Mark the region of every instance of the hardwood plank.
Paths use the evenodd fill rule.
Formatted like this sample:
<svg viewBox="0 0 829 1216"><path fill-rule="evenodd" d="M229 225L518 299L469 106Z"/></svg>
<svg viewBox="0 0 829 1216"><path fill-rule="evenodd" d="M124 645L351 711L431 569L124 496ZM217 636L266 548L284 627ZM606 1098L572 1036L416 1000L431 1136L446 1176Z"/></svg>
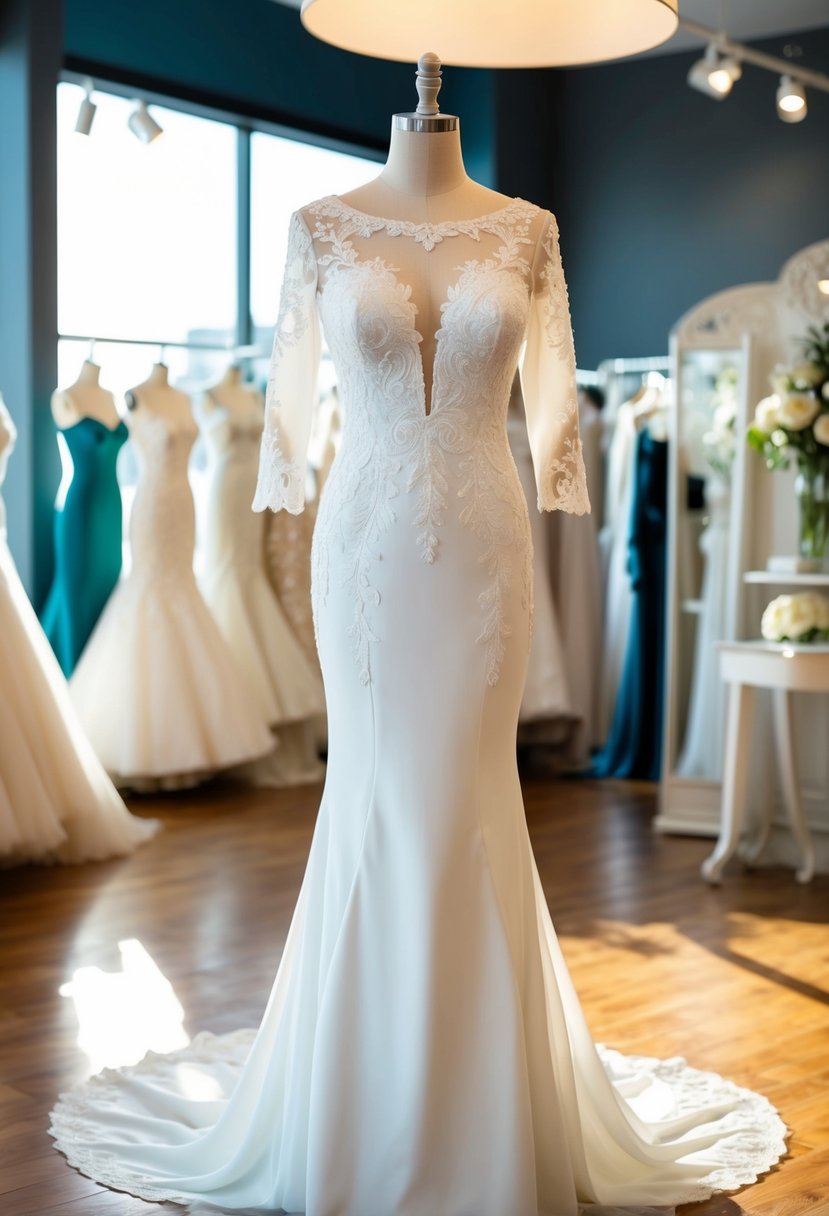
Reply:
<svg viewBox="0 0 829 1216"><path fill-rule="evenodd" d="M703 885L697 869L711 842L658 837L650 831L656 791L648 784L527 777L524 784L529 829L544 888L571 971L595 1037L625 1052L683 1056L696 1066L719 1071L770 1096L791 1128L790 1155L773 1174L741 1192L683 1210L698 1216L829 1216L829 880L823 875L803 889L786 869L747 873L731 868L721 889ZM90 1072L89 1059L79 1045L75 998L59 992L83 968L96 968L114 1002L101 1032L122 1032L129 1002L118 1004L119 985L126 985L118 942L137 938L183 1006L185 1030L226 1030L257 1025L279 960L303 873L321 790L251 791L217 783L192 793L133 801L133 810L164 819L165 832L130 859L89 866L5 870L0 881L0 1206L3 1216L130 1216L166 1210L102 1188L76 1174L52 1148L45 1128L56 1094Z"/></svg>

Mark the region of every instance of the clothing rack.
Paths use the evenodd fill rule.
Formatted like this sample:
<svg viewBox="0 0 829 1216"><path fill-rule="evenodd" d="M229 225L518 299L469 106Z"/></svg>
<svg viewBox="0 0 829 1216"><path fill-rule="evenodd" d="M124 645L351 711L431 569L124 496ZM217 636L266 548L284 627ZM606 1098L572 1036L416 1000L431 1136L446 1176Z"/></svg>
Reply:
<svg viewBox="0 0 829 1216"><path fill-rule="evenodd" d="M251 359L268 357L270 351L255 345L240 345L232 341L218 342L207 342L156 340L119 337L101 337L85 335L58 333L58 341L82 342L89 344L91 351L97 344L105 344L156 347L162 355L166 349L174 349L212 351L223 351L239 359Z"/></svg>

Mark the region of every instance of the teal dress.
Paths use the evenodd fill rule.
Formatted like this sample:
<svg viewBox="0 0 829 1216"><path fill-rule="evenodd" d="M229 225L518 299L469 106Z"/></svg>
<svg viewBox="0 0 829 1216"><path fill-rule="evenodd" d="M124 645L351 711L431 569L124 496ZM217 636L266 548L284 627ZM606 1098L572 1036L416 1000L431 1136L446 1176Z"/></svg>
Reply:
<svg viewBox="0 0 829 1216"><path fill-rule="evenodd" d="M61 431L73 461L73 475L62 507L56 510L54 523L55 575L42 615L42 624L66 677L71 675L83 649L120 575L122 556L122 503L116 472L117 456L129 434L122 421L113 430L95 418L86 417Z"/></svg>

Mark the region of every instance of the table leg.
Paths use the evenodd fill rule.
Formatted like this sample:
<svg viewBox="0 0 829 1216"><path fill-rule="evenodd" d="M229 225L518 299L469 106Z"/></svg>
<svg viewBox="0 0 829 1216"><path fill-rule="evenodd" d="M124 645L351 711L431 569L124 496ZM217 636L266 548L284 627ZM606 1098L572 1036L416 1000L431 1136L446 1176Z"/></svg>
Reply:
<svg viewBox="0 0 829 1216"><path fill-rule="evenodd" d="M752 723L755 697L755 688L733 682L729 687L721 814L720 834L715 849L702 865L702 875L709 883L719 883L725 866L736 850L744 822Z"/></svg>
<svg viewBox="0 0 829 1216"><path fill-rule="evenodd" d="M793 834L801 855L801 866L796 872L797 881L803 883L811 881L814 871L814 848L805 816L798 782L792 712L792 694L784 689L776 689L774 693L774 719L779 768L784 802Z"/></svg>

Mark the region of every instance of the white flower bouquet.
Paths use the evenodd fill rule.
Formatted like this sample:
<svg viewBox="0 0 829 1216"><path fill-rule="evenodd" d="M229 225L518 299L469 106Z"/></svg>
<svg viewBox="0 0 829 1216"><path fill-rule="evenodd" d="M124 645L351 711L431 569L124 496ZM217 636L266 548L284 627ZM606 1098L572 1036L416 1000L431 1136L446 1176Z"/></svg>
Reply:
<svg viewBox="0 0 829 1216"><path fill-rule="evenodd" d="M749 444L764 457L768 469L788 468L794 455L799 473L796 489L800 510L800 556L821 563L829 549L829 321L821 327L811 327L801 344L803 360L789 368L777 368L771 378L772 394L759 402L747 436Z"/></svg>
<svg viewBox="0 0 829 1216"><path fill-rule="evenodd" d="M829 640L829 598L819 593L811 591L789 595L781 595L768 604L762 616L761 633L766 640L777 642L791 641L797 643L823 642Z"/></svg>

